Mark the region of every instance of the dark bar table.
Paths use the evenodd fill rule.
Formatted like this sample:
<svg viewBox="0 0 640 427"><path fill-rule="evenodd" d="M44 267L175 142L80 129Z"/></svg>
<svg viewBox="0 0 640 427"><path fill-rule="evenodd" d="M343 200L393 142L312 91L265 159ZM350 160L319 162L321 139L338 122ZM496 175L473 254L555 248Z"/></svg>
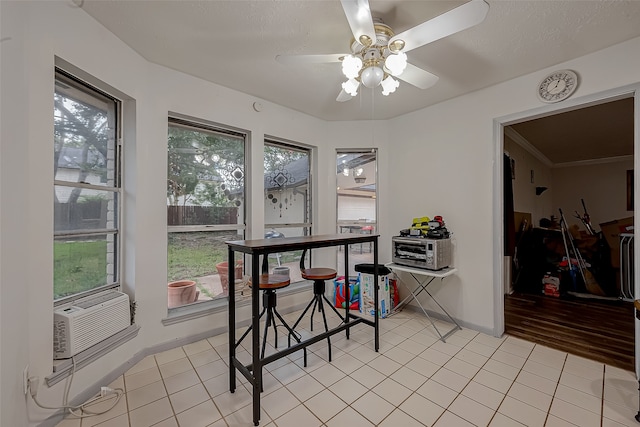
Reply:
<svg viewBox="0 0 640 427"><path fill-rule="evenodd" d="M224 242L228 245L228 255L229 305L228 309L229 321L229 368L230 392L236 392L236 371L242 373L253 386L253 419L255 427L259 425L260 415L260 395L262 388L262 370L263 366L335 334L345 331L349 339L349 328L361 323L372 326L374 333L374 350L379 351L379 319L376 315L372 320L349 313L349 304L346 305L345 322L337 327L302 341L268 356L260 359L259 289L257 285L260 279L260 256L266 257L271 253L275 253L336 246L344 246L344 260L345 270L348 270L348 245L372 242L374 249L374 283L378 283L378 234L334 234L284 238L231 241ZM236 252L252 255L251 281L254 286L251 294L252 316L252 363L246 366L236 358L235 267L235 256ZM378 286L374 286L374 306L379 307ZM348 277L349 272L345 271L344 276Z"/></svg>

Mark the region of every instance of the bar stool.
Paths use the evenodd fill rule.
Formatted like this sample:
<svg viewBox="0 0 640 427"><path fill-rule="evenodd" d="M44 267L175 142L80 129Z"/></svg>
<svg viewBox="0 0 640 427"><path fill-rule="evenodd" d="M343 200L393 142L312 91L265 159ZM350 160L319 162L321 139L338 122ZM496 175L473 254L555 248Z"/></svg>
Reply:
<svg viewBox="0 0 640 427"><path fill-rule="evenodd" d="M276 316L288 332L289 337L288 341L290 347L290 339L292 335L299 344L301 341L297 333L289 326L284 319L276 309L276 290L284 288L290 285L290 280L288 276L283 275L261 274L260 277L259 289L263 291L263 309L259 316L260 320L266 312L266 319L260 358L264 358L265 351L269 327L272 326L274 331L274 344L276 348L278 347L277 340L277 326L275 320ZM251 324L237 342L236 349L245 337L253 329ZM306 366L307 358L305 347L304 352L304 366Z"/></svg>
<svg viewBox="0 0 640 427"><path fill-rule="evenodd" d="M343 317L325 295L325 281L337 278L337 271L333 269L320 267L318 268L306 268L304 262L307 249L304 249L300 260L300 270L303 279L309 280L313 280L314 284L313 286L314 293L313 297L301 315L291 328L295 329L309 309L314 305L311 313L310 328L313 332L313 317L317 306L323 317L325 332L329 331L323 300L328 304L343 322L346 320ZM331 360L331 344L330 337L327 337L329 362Z"/></svg>

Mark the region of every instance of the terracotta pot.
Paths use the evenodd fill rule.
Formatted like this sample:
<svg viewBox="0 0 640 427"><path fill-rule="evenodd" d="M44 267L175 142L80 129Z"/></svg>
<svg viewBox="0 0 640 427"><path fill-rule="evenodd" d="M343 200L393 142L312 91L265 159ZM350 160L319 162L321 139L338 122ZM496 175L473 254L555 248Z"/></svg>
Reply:
<svg viewBox="0 0 640 427"><path fill-rule="evenodd" d="M168 283L168 308L176 307L192 303L196 301L199 295L199 291L197 289L195 281L187 280L181 280Z"/></svg>
<svg viewBox="0 0 640 427"><path fill-rule="evenodd" d="M224 261L216 264L216 268L219 275L224 295L228 295L228 262ZM236 281L242 278L243 274L243 261L237 261L235 265L235 277Z"/></svg>

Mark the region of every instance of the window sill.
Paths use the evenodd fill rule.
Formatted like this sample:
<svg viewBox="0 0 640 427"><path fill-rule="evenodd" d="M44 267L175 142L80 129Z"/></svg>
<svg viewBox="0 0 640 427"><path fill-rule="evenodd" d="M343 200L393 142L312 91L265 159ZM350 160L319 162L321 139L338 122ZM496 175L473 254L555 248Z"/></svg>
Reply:
<svg viewBox="0 0 640 427"><path fill-rule="evenodd" d="M228 299L225 298L221 299L172 309L166 318L162 320L162 324L166 326L202 317L227 311ZM307 281L302 281L293 284L286 289L277 291L279 295L284 296L296 294L302 292L307 291L311 282ZM247 298L236 302L236 307L241 307L251 305L251 299Z"/></svg>
<svg viewBox="0 0 640 427"><path fill-rule="evenodd" d="M134 324L93 346L79 353L72 358L75 360L75 369L76 371L86 366L128 341L136 337L140 329L138 325ZM71 375L74 368L72 359L63 359L54 361L53 373L45 378L46 384L50 387Z"/></svg>

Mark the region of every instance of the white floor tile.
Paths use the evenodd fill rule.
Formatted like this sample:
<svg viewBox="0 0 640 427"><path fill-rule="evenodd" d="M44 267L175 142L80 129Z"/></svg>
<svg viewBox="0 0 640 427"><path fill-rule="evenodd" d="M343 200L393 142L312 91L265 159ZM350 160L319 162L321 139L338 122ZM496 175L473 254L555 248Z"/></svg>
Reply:
<svg viewBox="0 0 640 427"><path fill-rule="evenodd" d="M453 413L471 423L478 426L484 426L488 425L494 414L495 410L489 408L463 395L459 395L447 409L447 411Z"/></svg>
<svg viewBox="0 0 640 427"><path fill-rule="evenodd" d="M287 389L299 400L303 402L325 389L325 387L314 378L309 375L304 375L304 376L291 382L286 385Z"/></svg>
<svg viewBox="0 0 640 427"><path fill-rule="evenodd" d="M381 427L423 427L424 425L399 409L396 409L384 419L378 426Z"/></svg>
<svg viewBox="0 0 640 427"><path fill-rule="evenodd" d="M218 420L222 417L218 409L210 399L204 402L176 415L179 425L194 427L206 427Z"/></svg>
<svg viewBox="0 0 640 427"><path fill-rule="evenodd" d="M488 427L519 427L526 425L519 422L500 413L496 413L493 418Z"/></svg>
<svg viewBox="0 0 640 427"><path fill-rule="evenodd" d="M497 411L504 415L528 426L533 427L544 426L547 413L536 408L511 397L507 395Z"/></svg>
<svg viewBox="0 0 640 427"><path fill-rule="evenodd" d="M428 426L433 425L437 419L441 416L445 409L418 394L412 394L409 398L402 403L399 408L401 410L420 422Z"/></svg>
<svg viewBox="0 0 640 427"><path fill-rule="evenodd" d="M394 380L390 378L387 378L371 390L378 395L383 398L394 406L398 406L408 397L412 394L412 391Z"/></svg>
<svg viewBox="0 0 640 427"><path fill-rule="evenodd" d="M326 423L326 427L343 427L347 426L352 427L374 427L374 425L366 418L351 407L347 407L342 411Z"/></svg>
<svg viewBox="0 0 640 427"><path fill-rule="evenodd" d="M462 392L463 395L492 409L497 410L506 395L475 381L471 381Z"/></svg>
<svg viewBox="0 0 640 427"><path fill-rule="evenodd" d="M308 348L309 364L304 368L301 351L264 366L260 425L266 427L373 427L434 427L480 426L503 427L536 426L557 427L637 427L638 383L634 373L508 336L497 338L467 329L455 332L443 343L425 316L405 310L381 322L381 352L373 351L371 328L365 324L354 327L349 341L343 334L332 337L333 361L329 364L326 340ZM113 409L99 416L82 420L69 417L61 421L56 427L217 427L253 425L252 388L244 376L238 373L235 393L229 393L228 334L223 334L143 358L109 385L127 392ZM250 364L251 358L245 342L236 352L239 359ZM451 328L450 324L435 319L439 328ZM315 318L314 333L325 329ZM288 319L297 319L298 312L287 314ZM312 336L310 331L299 328L304 336ZM106 407L108 402L102 402L93 408ZM277 351L268 345L268 353ZM331 315L332 325L338 317Z"/></svg>
<svg viewBox="0 0 640 427"><path fill-rule="evenodd" d="M532 406L545 412L548 412L550 406L553 398L549 395L527 386L519 383L514 383L506 395Z"/></svg>
<svg viewBox="0 0 640 427"><path fill-rule="evenodd" d="M459 393L435 381L430 379L421 386L417 391L417 393L444 408L446 408L455 400Z"/></svg>
<svg viewBox="0 0 640 427"><path fill-rule="evenodd" d="M302 426L309 427L318 427L322 425L322 422L308 409L304 405L300 405L275 420L278 427L298 427Z"/></svg>
<svg viewBox="0 0 640 427"><path fill-rule="evenodd" d="M348 406L342 399L327 389L325 389L304 402L304 405L319 419L323 422L325 422L332 418ZM305 424L297 424L301 426ZM279 423L276 418L276 423Z"/></svg>
<svg viewBox="0 0 640 427"><path fill-rule="evenodd" d="M459 374L455 372L449 370L445 368L442 368L432 376L431 379L454 390L454 391L461 392L468 383L470 379Z"/></svg>
<svg viewBox="0 0 640 427"><path fill-rule="evenodd" d="M366 393L351 404L351 407L364 416L371 422L376 425L389 415L393 411L395 407L372 391Z"/></svg>
<svg viewBox="0 0 640 427"><path fill-rule="evenodd" d="M600 426L601 416L593 412L584 409L567 402L560 399L554 399L551 406L549 413L550 414L581 427L596 427Z"/></svg>
<svg viewBox="0 0 640 427"><path fill-rule="evenodd" d="M455 414L447 410L437 421L434 425L434 427L471 427L479 425L477 424L473 424L469 422Z"/></svg>

